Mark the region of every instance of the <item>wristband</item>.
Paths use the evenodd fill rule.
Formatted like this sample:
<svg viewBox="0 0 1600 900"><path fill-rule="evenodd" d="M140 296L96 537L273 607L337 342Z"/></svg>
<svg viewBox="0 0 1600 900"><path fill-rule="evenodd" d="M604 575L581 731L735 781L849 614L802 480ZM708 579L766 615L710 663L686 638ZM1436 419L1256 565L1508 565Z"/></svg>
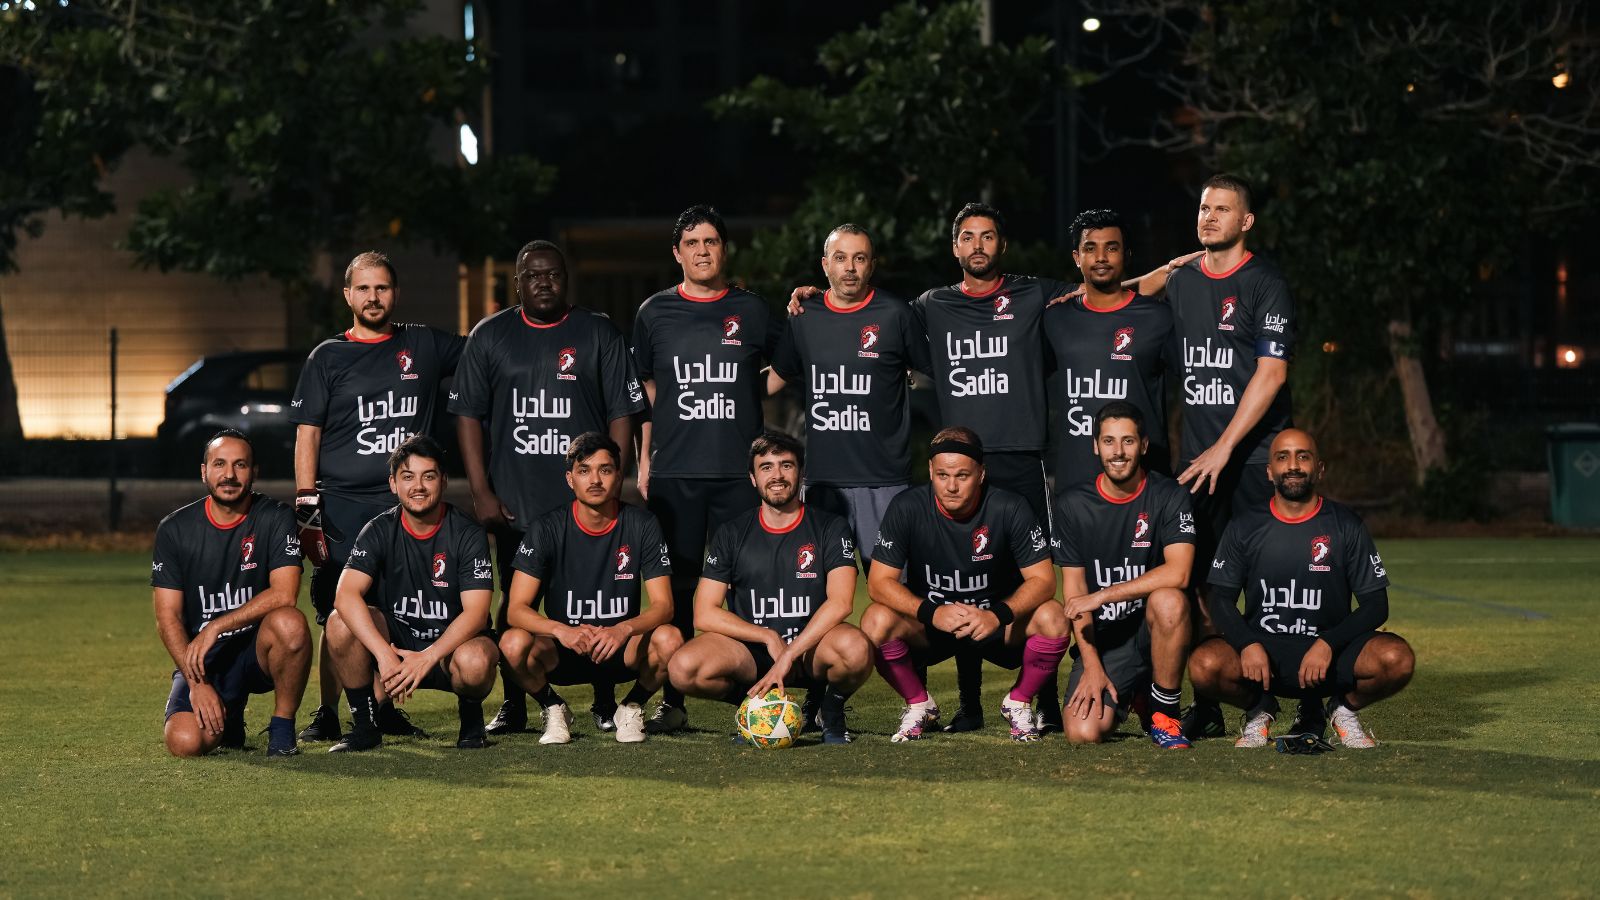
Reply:
<svg viewBox="0 0 1600 900"><path fill-rule="evenodd" d="M999 602L990 607L989 611L997 617L1000 627L1004 628L1013 622L1015 618L1014 612L1006 602Z"/></svg>
<svg viewBox="0 0 1600 900"><path fill-rule="evenodd" d="M917 619L925 625L932 627L934 624L934 614L940 605L928 600L924 599L920 605L916 615Z"/></svg>

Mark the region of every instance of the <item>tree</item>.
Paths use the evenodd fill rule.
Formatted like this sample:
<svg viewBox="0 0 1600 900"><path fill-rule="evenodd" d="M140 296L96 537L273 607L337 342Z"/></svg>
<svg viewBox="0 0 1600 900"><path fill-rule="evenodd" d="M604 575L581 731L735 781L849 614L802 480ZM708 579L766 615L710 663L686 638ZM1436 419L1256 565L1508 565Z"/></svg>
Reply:
<svg viewBox="0 0 1600 900"><path fill-rule="evenodd" d="M815 281L823 236L839 223L852 220L873 232L881 256L878 280L922 286L950 280L949 229L952 214L968 201L992 196L1000 206L1027 203L1040 193L1025 164L1026 123L1068 73L1053 64L1050 41L1032 36L1012 46L980 42L978 4L968 2L945 4L931 11L909 1L888 11L877 24L831 38L818 49L818 63L826 77L822 86L789 86L765 75L713 101L716 114L760 123L814 160L814 174L804 184L803 197L782 227L757 233L737 262L753 285L781 297L798 281ZM1050 258L1050 251L1013 242L1011 265Z"/></svg>
<svg viewBox="0 0 1600 900"><path fill-rule="evenodd" d="M1506 266L1521 249L1523 233L1560 228L1566 214L1592 200L1600 173L1600 73L1585 7L1562 0L1417 0L1399 5L1372 0L1125 0L1109 4L1104 14L1155 44L1167 40L1180 49L1161 82L1179 102L1151 141L1178 151L1199 150L1216 168L1237 171L1255 182L1270 212L1258 221L1259 236L1276 249L1302 309L1302 353L1324 340L1337 340L1346 351L1384 357L1398 383L1419 484L1450 465L1450 455L1430 397L1422 352L1489 272Z"/></svg>
<svg viewBox="0 0 1600 900"><path fill-rule="evenodd" d="M550 183L553 170L525 157L488 157L474 166L458 165L451 150L456 130L477 103L488 63L463 42L408 32L406 22L424 6L419 0L220 0L203 4L173 0L74 0L69 4L12 5L0 18L0 63L15 67L31 81L30 99L37 111L0 178L0 272L14 267L17 233L38 234L44 210L96 217L113 209L102 178L132 148L140 145L181 164L191 181L142 200L125 243L140 264L235 279L260 273L278 282L291 302L321 301L334 288L326 255L378 237L426 243L467 259L514 250L519 219Z"/></svg>

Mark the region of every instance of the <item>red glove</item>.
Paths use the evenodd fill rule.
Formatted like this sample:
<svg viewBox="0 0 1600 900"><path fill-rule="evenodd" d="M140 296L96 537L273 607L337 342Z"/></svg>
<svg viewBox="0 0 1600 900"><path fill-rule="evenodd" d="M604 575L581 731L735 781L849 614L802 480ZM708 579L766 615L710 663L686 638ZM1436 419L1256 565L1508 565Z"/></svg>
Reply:
<svg viewBox="0 0 1600 900"><path fill-rule="evenodd" d="M303 557L312 563L313 567L320 568L328 563L329 553L323 526L323 511L321 507L319 494L315 489L298 490L295 500L295 515L299 530L299 538Z"/></svg>

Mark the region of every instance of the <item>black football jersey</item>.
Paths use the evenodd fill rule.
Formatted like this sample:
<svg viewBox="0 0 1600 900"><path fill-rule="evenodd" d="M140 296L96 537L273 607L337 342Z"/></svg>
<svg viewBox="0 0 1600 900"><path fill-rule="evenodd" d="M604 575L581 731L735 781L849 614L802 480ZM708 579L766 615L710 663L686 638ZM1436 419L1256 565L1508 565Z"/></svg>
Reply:
<svg viewBox="0 0 1600 900"><path fill-rule="evenodd" d="M898 494L890 503L880 527L872 560L904 571L907 587L917 596L938 603L961 603L986 609L1010 597L1022 583L1021 569L1050 558L1047 539L1025 499L1004 489L986 486L976 512L964 520L953 519L937 502L931 485L920 485Z"/></svg>
<svg viewBox="0 0 1600 900"><path fill-rule="evenodd" d="M375 583L366 596L367 604L382 611L396 625L409 630L415 641L432 642L463 612L460 596L465 590L493 590L493 576L486 534L481 526L456 507L446 504L445 515L430 533L412 532L398 505L369 520L352 545L345 567L370 575Z"/></svg>
<svg viewBox="0 0 1600 900"><path fill-rule="evenodd" d="M611 421L642 411L647 406L623 338L608 317L581 307L573 308L560 321L547 325L527 319L519 305L484 319L471 331L450 393L449 412L485 421L488 429L488 473L495 492L524 528L536 518L566 503L572 495L564 480L565 454L573 438L590 430L606 434Z"/></svg>
<svg viewBox="0 0 1600 900"><path fill-rule="evenodd" d="M1053 557L1059 567L1083 567L1090 592L1133 580L1165 562L1165 548L1174 544L1195 544L1195 523L1188 491L1170 478L1149 471L1134 495L1119 501L1104 491L1104 475L1063 490L1057 501ZM1103 606L1095 616L1096 638L1111 644L1137 630L1145 612L1144 597Z"/></svg>
<svg viewBox="0 0 1600 900"><path fill-rule="evenodd" d="M1224 531L1208 578L1211 585L1243 589L1246 600L1244 617L1251 627L1264 633L1318 637L1351 614L1351 597L1389 587L1383 562L1364 523L1352 509L1322 497L1312 512L1298 519L1286 519L1278 512L1275 499L1266 509L1238 510Z"/></svg>
<svg viewBox="0 0 1600 900"><path fill-rule="evenodd" d="M525 534L512 564L515 569L541 580L545 616L565 624L609 626L636 616L642 611L643 584L650 579L671 574L670 558L657 519L646 510L620 503L618 517L605 531L591 532L577 521L575 502L539 517Z"/></svg>
<svg viewBox="0 0 1600 900"><path fill-rule="evenodd" d="M856 554L852 533L845 519L805 505L798 520L785 530L772 531L761 518L761 507L740 514L716 530L708 549L702 577L728 585L728 608L744 621L773 630L788 643L798 636L827 598L827 574L838 568L856 569Z"/></svg>
<svg viewBox="0 0 1600 900"><path fill-rule="evenodd" d="M372 341L354 339L349 331L319 344L309 356L291 400L290 422L321 427L322 435L318 464L318 487L329 493L380 496L388 492L388 457L407 437L432 430L439 382L455 373L466 339L428 326L397 324L390 334Z"/></svg>
<svg viewBox="0 0 1600 900"><path fill-rule="evenodd" d="M1027 276L1005 275L993 290L983 295L968 295L961 283L929 290L912 303L928 339L941 420L946 425L964 425L975 430L989 451L1041 451L1046 445L1046 347L1040 327L1048 301L1072 289L1069 283Z"/></svg>
<svg viewBox="0 0 1600 900"><path fill-rule="evenodd" d="M1293 304L1287 283L1275 265L1249 253L1235 268L1220 274L1205 269L1204 256L1171 273L1165 291L1174 313L1178 343L1178 363L1182 366L1184 407L1180 452L1181 459L1190 461L1217 441L1226 429L1262 356L1288 361L1292 356L1295 327ZM1291 391L1285 383L1255 428L1241 441L1236 451L1250 463L1265 463L1271 441L1278 432L1291 425Z"/></svg>
<svg viewBox="0 0 1600 900"><path fill-rule="evenodd" d="M749 446L762 430L765 377L762 369L775 351L784 323L759 296L731 287L715 298L697 300L682 293L681 286L659 292L642 303L634 324L632 349L639 378L656 382L656 396L652 414L652 474L665 477L735 478L747 473Z"/></svg>
<svg viewBox="0 0 1600 900"><path fill-rule="evenodd" d="M1050 380L1051 404L1057 431L1054 436L1056 485L1059 490L1094 480L1103 471L1094 449L1094 418L1113 399L1132 403L1142 413L1153 453L1166 452L1166 416L1165 373L1172 363L1173 316L1170 307L1163 301L1128 291L1121 305L1105 311L1088 306L1082 297L1047 309L1043 319L1044 332L1057 368Z"/></svg>
<svg viewBox="0 0 1600 900"><path fill-rule="evenodd" d="M288 506L255 492L245 515L230 526L221 526L212 518L210 497L193 502L166 516L157 527L151 570L151 587L175 589L183 594L183 623L191 640L210 621L243 605L270 586L270 572L281 567L299 567L302 559L294 513ZM219 637L249 632L256 627L252 625L223 634Z"/></svg>
<svg viewBox="0 0 1600 900"><path fill-rule="evenodd" d="M909 413L907 369L929 371L927 340L906 302L880 289L873 289L863 306L849 311L837 311L828 292L803 302L805 313L791 320L771 362L777 374L799 389L803 398L808 448L805 480L810 483L849 487L898 485L909 482Z"/></svg>

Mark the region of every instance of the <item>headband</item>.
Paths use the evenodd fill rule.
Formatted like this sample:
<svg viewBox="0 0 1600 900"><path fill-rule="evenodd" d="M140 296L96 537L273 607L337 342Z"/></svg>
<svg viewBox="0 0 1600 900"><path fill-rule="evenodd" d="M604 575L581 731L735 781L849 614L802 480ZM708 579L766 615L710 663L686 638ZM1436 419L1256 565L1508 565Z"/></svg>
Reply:
<svg viewBox="0 0 1600 900"><path fill-rule="evenodd" d="M930 444L930 456L945 453L955 453L968 456L978 463L983 463L983 451L980 445L956 439L944 439Z"/></svg>

